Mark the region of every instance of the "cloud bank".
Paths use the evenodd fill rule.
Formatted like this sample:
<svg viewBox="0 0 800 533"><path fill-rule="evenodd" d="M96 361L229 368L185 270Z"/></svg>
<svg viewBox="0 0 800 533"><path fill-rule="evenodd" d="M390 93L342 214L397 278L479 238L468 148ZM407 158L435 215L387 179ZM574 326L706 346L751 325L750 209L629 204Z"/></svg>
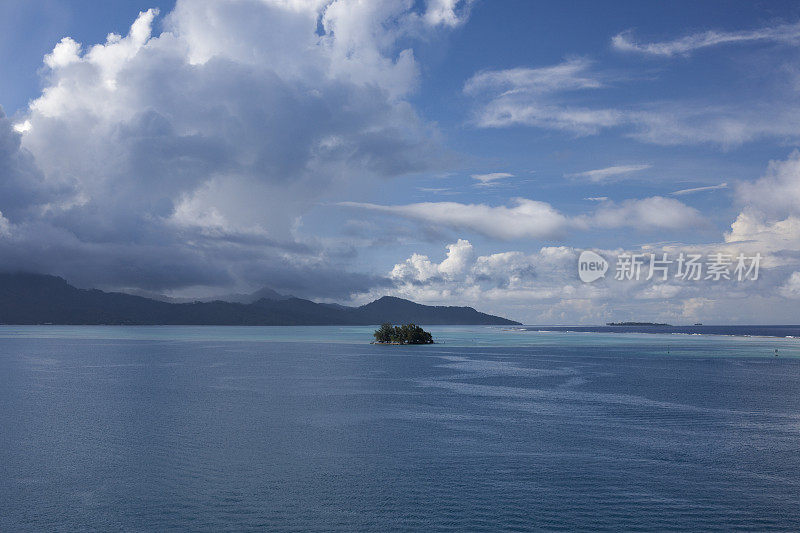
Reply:
<svg viewBox="0 0 800 533"><path fill-rule="evenodd" d="M0 222L0 266L58 273L78 283L158 289L251 282L301 286L309 275L345 268L334 251L296 232L298 219L317 201L335 188L443 167L444 159L435 128L423 121L406 99L418 85L418 68L409 42L462 24L469 11L469 1L433 0L421 6L389 1L242 0L238 1L179 0L173 11L162 18L156 9L142 12L125 35L110 34L103 44L85 45L65 36L44 59L44 89L19 122L0 117ZM315 287L320 293L343 294L365 283L382 283L364 276L329 276L342 282ZM160 19L165 31L154 31Z"/></svg>
<svg viewBox="0 0 800 533"><path fill-rule="evenodd" d="M621 252L668 254L673 260L681 253L695 253L704 256L720 253L732 256L762 254L761 268L758 281L722 283L704 280L693 282L672 278L662 281L621 282L614 280L614 264L605 279L588 285L578 280L576 266L581 249L571 246L546 246L531 254L514 249L481 255L469 241L463 238L448 246L447 258L438 263L426 254L414 253L388 271L395 294L432 304L443 304L456 301L510 316L529 323L602 323L611 319L649 319L677 323L700 321L727 323L764 323L786 321L796 316L800 287L800 192L800 155L795 150L784 160L772 161L761 178L735 185L734 194L742 210L719 240L701 244L691 243L646 244L628 249L595 250L611 261ZM535 202L537 216L550 216L551 229L587 232L591 228L645 227L657 231L690 227L704 228L708 223L698 211L672 198L655 197L617 202L597 197L599 205L593 212L571 217ZM498 206L429 203L410 206L355 205L360 208L402 216L424 223L447 224L437 211L461 210L463 222L449 226L457 231L468 231L503 239L544 238L535 219L528 219L518 205Z"/></svg>

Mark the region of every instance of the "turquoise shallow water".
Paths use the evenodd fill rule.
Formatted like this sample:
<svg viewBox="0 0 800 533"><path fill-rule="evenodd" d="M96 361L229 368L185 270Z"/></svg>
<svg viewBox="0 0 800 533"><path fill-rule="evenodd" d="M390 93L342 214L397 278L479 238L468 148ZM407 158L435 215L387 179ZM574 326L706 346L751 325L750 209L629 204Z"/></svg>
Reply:
<svg viewBox="0 0 800 533"><path fill-rule="evenodd" d="M203 327L6 327L0 327L0 531L36 531L407 530L445 531L484 530L799 530L800 526L800 344L799 339L645 334L552 333L485 327L430 327L440 345L403 347L368 345L372 327L219 328Z"/></svg>

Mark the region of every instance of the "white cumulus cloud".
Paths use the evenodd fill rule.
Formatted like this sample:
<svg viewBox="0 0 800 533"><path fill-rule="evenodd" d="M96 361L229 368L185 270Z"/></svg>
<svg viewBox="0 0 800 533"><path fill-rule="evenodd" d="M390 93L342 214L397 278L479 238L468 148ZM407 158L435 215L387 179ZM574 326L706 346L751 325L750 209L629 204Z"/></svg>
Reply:
<svg viewBox="0 0 800 533"><path fill-rule="evenodd" d="M800 151L794 150L785 161L771 161L764 176L753 182L742 182L736 189L737 197L744 203L776 216L784 216L788 214L800 214Z"/></svg>
<svg viewBox="0 0 800 533"><path fill-rule="evenodd" d="M43 89L15 126L0 116L0 168L4 173L0 209L11 224L14 240L0 239L0 266L41 270L88 284L166 289L178 285L220 285L243 280L261 284L279 276L288 284L302 283L310 265L335 267L327 250L296 235L297 220L322 197L339 187L442 167L444 160L435 127L422 119L406 98L418 85L418 68L411 45L464 21L470 2L430 0L421 11L409 2L340 0L178 0L173 11L163 17L163 33L155 30L160 14L155 8L140 13L125 35L110 34L102 44L83 44L65 36L44 59Z"/></svg>

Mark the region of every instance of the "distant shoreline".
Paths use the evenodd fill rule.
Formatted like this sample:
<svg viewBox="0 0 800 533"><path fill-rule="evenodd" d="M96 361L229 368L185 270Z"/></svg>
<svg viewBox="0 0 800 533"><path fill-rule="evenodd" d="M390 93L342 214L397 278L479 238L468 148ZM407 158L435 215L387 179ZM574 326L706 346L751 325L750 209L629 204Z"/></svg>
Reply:
<svg viewBox="0 0 800 533"><path fill-rule="evenodd" d="M712 325L690 326L654 325L623 326L619 325L611 326L524 326L513 329L536 332L562 332L623 334L627 333L684 335L689 336L711 335L718 336L746 337L787 338L800 338L800 325L740 325L726 326Z"/></svg>

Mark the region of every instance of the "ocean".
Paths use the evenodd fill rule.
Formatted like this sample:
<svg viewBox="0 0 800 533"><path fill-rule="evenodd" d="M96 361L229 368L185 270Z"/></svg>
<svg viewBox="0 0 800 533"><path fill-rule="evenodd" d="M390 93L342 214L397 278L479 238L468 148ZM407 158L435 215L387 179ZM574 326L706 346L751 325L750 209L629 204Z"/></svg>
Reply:
<svg viewBox="0 0 800 533"><path fill-rule="evenodd" d="M1 326L0 331L0 531L284 531L769 530L800 531L800 339L785 336L748 336L745 330L724 335L542 331L495 327L429 327L439 344L428 346L370 346L372 327L25 327Z"/></svg>

